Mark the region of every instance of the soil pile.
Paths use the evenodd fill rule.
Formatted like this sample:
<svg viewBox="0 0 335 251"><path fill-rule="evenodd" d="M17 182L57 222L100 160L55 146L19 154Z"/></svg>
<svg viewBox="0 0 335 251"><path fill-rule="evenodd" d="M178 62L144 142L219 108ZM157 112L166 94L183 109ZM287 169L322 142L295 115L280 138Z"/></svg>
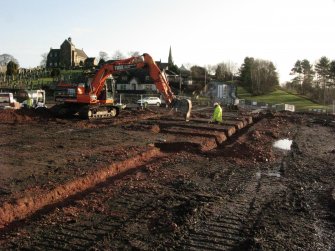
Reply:
<svg viewBox="0 0 335 251"><path fill-rule="evenodd" d="M20 123L30 121L33 119L29 116L24 114L20 114L18 111L14 110L1 110L0 113L0 119L1 123Z"/></svg>
<svg viewBox="0 0 335 251"><path fill-rule="evenodd" d="M14 110L8 109L4 110L0 110L0 123L25 123L35 121L43 120L47 120L53 117L49 110L45 108L40 108L42 109L26 109Z"/></svg>
<svg viewBox="0 0 335 251"><path fill-rule="evenodd" d="M245 134L240 137L230 146L225 148L223 152L224 156L232 158L235 161L240 164L250 165L250 162L254 163L259 162L268 162L276 160L276 154L273 148L274 141L280 138L288 138L292 137L292 133L289 124L287 120L281 117L277 117L273 119L265 119L259 122L257 126L257 130L252 128ZM286 131L281 128L287 128Z"/></svg>

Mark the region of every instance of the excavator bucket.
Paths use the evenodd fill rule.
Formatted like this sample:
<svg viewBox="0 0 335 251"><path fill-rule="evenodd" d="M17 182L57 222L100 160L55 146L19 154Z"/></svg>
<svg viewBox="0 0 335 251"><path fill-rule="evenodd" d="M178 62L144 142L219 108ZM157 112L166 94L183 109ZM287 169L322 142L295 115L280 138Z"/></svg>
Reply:
<svg viewBox="0 0 335 251"><path fill-rule="evenodd" d="M191 114L192 104L191 100L187 99L182 99L176 98L173 103L172 106L172 108L176 109L179 112L183 114L184 114L186 122L187 121L189 121Z"/></svg>

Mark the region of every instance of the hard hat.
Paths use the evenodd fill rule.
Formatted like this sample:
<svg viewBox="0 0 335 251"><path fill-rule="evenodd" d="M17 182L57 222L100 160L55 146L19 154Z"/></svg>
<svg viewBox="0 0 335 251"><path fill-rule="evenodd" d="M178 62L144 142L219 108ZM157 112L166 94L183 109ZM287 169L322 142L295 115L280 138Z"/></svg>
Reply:
<svg viewBox="0 0 335 251"><path fill-rule="evenodd" d="M215 106L219 105L218 102L216 102L212 105Z"/></svg>

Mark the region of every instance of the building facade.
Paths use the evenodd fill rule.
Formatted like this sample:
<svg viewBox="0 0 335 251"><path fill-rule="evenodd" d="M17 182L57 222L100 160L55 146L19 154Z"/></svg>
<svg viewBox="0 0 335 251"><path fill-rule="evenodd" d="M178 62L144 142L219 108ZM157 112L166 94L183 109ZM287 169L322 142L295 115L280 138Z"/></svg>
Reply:
<svg viewBox="0 0 335 251"><path fill-rule="evenodd" d="M118 93L146 94L150 94L159 93L154 82L150 76L148 69L137 69L117 74L116 81L116 89ZM166 74L167 78L170 83L172 82L179 81L179 75L168 70L168 64L160 62L161 61L156 61L156 63L162 72Z"/></svg>
<svg viewBox="0 0 335 251"><path fill-rule="evenodd" d="M84 65L85 61L88 57L84 51L79 49L75 48L75 46L72 42L72 40L70 37L67 39L61 44L60 49L53 49L51 48L49 54L48 52L46 67L49 68L65 68L69 69L75 67Z"/></svg>

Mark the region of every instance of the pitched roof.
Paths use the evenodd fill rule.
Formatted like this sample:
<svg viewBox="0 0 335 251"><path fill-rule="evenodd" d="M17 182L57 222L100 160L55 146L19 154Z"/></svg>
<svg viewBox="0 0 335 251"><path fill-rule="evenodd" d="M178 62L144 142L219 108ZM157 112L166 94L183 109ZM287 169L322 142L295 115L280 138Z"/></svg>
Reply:
<svg viewBox="0 0 335 251"><path fill-rule="evenodd" d="M166 69L168 69L169 64L167 63L163 63L159 61L156 61L156 63L161 70Z"/></svg>
<svg viewBox="0 0 335 251"><path fill-rule="evenodd" d="M189 70L183 65L178 69L181 71L186 72L190 72L190 70Z"/></svg>
<svg viewBox="0 0 335 251"><path fill-rule="evenodd" d="M84 51L79 49L75 49L75 51L76 51L78 56L86 58L88 57Z"/></svg>
<svg viewBox="0 0 335 251"><path fill-rule="evenodd" d="M93 63L97 58L95 57L88 57L85 61L85 62L89 62Z"/></svg>
<svg viewBox="0 0 335 251"><path fill-rule="evenodd" d="M70 36L68 39L64 39L66 40L62 43L68 43L73 46L75 45L72 43L72 40Z"/></svg>
<svg viewBox="0 0 335 251"><path fill-rule="evenodd" d="M178 76L180 75L170 70L165 70L166 75L173 76Z"/></svg>

